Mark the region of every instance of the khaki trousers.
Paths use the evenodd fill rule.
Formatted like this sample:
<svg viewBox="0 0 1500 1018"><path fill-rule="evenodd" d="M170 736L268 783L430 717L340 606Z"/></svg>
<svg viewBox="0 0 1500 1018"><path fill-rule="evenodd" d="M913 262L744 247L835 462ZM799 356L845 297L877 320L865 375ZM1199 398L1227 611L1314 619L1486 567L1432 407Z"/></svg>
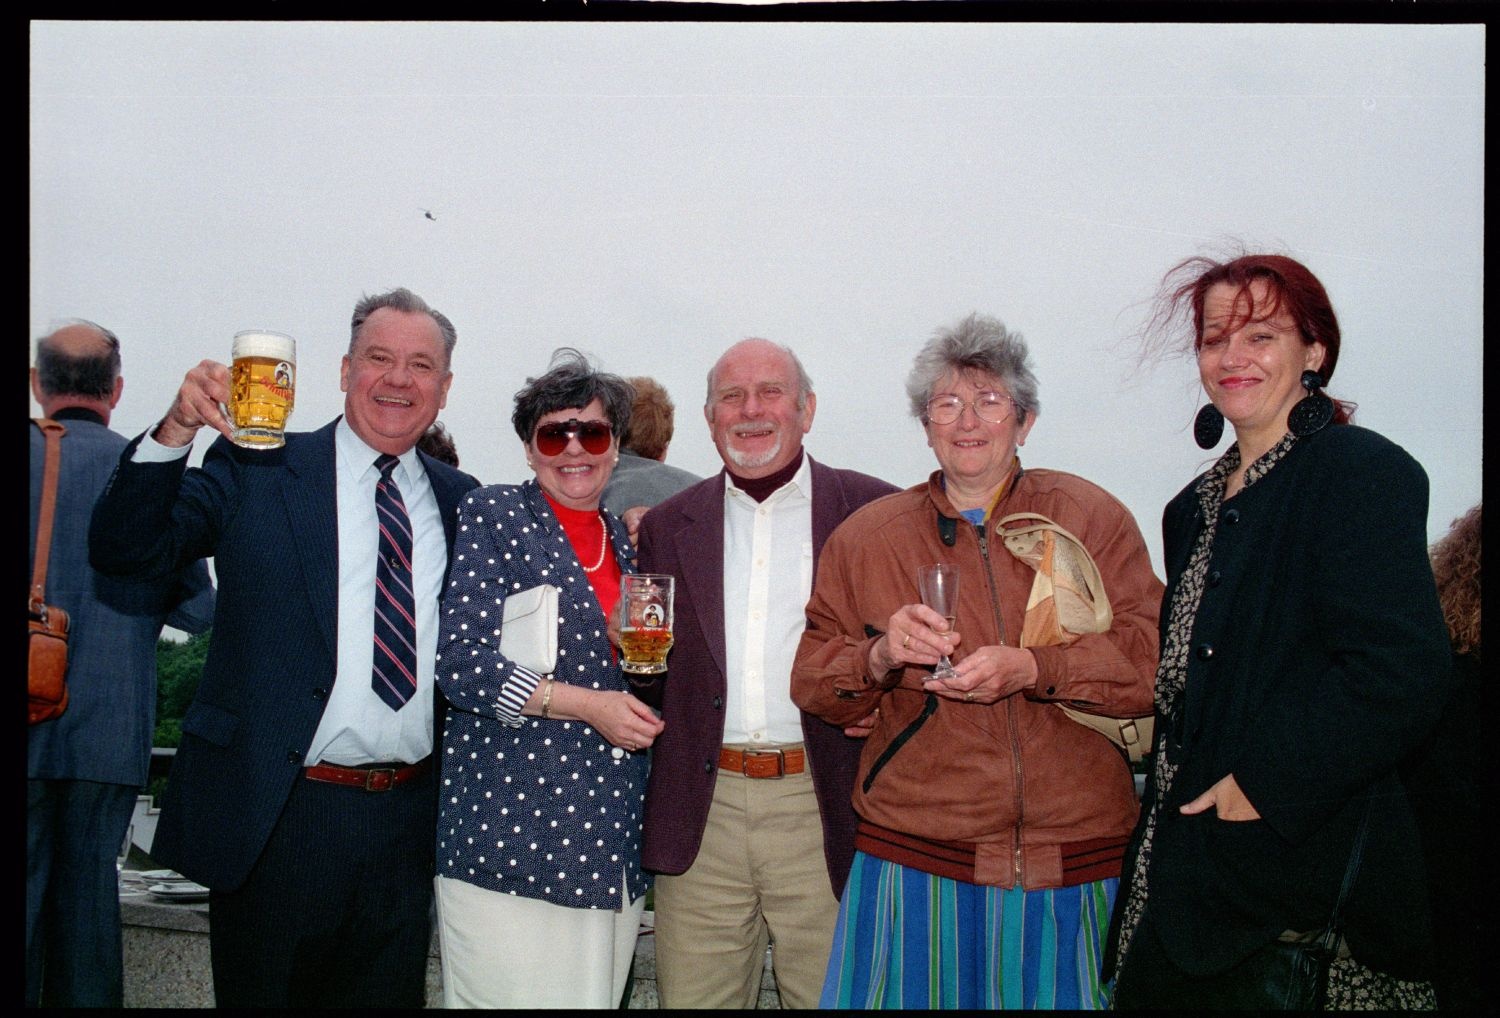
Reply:
<svg viewBox="0 0 1500 1018"><path fill-rule="evenodd" d="M658 991L662 1008L756 1008L768 939L773 943L773 969L782 1007L816 1008L829 957L838 909L825 864L821 825L810 773L776 778L755 779L719 771L702 844L693 864L682 876L657 876L654 897Z"/></svg>

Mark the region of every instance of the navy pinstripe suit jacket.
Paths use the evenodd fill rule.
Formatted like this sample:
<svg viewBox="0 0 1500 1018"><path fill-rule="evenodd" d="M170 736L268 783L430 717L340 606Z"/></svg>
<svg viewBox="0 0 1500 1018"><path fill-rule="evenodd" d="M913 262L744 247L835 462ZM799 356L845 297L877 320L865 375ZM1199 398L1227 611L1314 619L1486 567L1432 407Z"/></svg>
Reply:
<svg viewBox="0 0 1500 1018"><path fill-rule="evenodd" d="M208 451L201 468L185 469L186 459L161 465L130 462L139 438L129 445L95 512L90 548L96 567L112 572L148 577L202 557L214 557L219 594L210 648L198 694L186 717L152 849L152 857L213 890L233 891L245 881L283 809L324 709L336 675L337 543L334 422L315 432L290 434L282 450L242 450L221 437ZM451 554L458 501L478 481L420 452L440 509ZM430 841L431 831L414 831L412 836Z"/></svg>

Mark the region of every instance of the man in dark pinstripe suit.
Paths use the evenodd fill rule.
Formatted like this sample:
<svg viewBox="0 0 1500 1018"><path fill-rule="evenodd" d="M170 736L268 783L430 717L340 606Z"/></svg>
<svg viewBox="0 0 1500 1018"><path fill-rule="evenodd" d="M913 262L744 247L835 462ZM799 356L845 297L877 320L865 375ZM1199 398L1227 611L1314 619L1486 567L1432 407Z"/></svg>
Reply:
<svg viewBox="0 0 1500 1018"><path fill-rule="evenodd" d="M359 301L340 375L345 415L315 432L289 435L281 450L245 450L232 444L219 405L229 399L229 370L208 360L189 372L166 418L127 448L94 516L90 547L98 569L143 577L213 555L221 594L201 688L186 717L153 848L155 858L210 888L211 939L216 1000L220 1006L421 1007L425 997L436 797L433 683L438 592L447 572L457 503L478 482L414 448L446 402L455 335L451 322L409 291L400 289ZM417 675L411 698L392 708L371 689L378 530L373 496L383 459L409 513ZM187 448L204 424L222 432L198 468L185 470Z"/></svg>

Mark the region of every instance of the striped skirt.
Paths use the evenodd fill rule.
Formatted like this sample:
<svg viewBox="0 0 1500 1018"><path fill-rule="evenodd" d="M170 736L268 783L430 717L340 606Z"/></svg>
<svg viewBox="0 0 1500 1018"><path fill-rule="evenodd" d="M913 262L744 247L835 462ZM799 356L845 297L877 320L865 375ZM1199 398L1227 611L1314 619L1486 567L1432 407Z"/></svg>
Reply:
<svg viewBox="0 0 1500 1018"><path fill-rule="evenodd" d="M1100 978L1100 960L1119 879L1110 878L1068 887L1028 891L976 885L930 874L857 852L841 903L830 960L819 1004L820 1008L1107 1009L1109 985Z"/></svg>

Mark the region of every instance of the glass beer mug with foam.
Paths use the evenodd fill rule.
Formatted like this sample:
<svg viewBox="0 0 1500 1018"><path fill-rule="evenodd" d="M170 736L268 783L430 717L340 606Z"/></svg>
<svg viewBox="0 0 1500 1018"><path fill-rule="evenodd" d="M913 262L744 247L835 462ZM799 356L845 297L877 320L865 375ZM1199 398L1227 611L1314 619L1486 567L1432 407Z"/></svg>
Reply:
<svg viewBox="0 0 1500 1018"><path fill-rule="evenodd" d="M284 430L294 404L296 362L295 341L288 335L262 330L237 332L232 346L231 392L227 413L236 444L247 448L270 449L284 445Z"/></svg>

